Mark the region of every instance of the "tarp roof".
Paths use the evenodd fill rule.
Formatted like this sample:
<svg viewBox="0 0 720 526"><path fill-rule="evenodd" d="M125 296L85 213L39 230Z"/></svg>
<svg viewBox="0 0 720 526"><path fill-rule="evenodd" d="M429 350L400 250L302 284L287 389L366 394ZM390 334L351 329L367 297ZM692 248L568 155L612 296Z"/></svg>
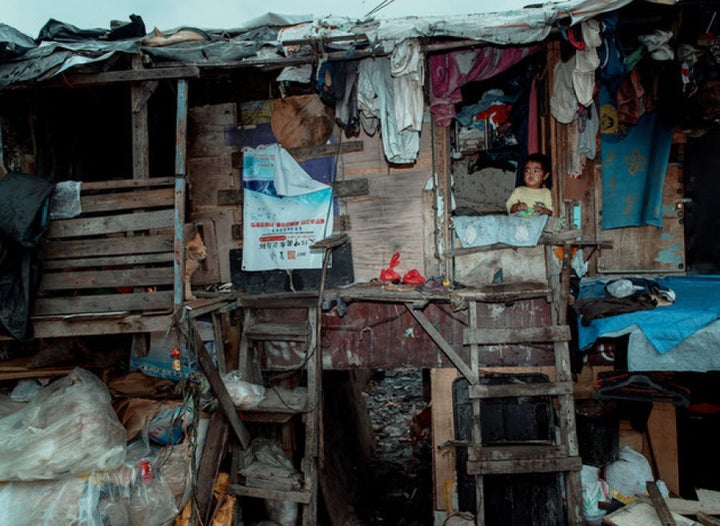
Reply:
<svg viewBox="0 0 720 526"><path fill-rule="evenodd" d="M7 25L0 24L0 89L16 84L46 80L78 66L107 61L119 53L130 54L143 53L152 64L159 65L166 62L204 66L236 64L240 66L287 60L291 44L306 42L322 46L324 51L341 50L350 55L363 48L374 54L391 52L396 43L409 38L422 38L426 43L438 38L467 40L502 46L519 46L543 41L558 24L569 26L598 15L621 8L634 0L571 0L543 4L524 9L501 12L441 17L414 17L358 20L345 17L330 17L312 20L310 16L268 14L250 21L242 28L213 30L178 30L155 36L155 45L150 46L152 34L143 36L145 29L140 18L131 16L133 22L127 26L137 31L126 38L128 31L95 29L85 30L54 20L49 20L36 41ZM308 53L307 61L312 60L312 53ZM183 41L182 35L192 38Z"/></svg>

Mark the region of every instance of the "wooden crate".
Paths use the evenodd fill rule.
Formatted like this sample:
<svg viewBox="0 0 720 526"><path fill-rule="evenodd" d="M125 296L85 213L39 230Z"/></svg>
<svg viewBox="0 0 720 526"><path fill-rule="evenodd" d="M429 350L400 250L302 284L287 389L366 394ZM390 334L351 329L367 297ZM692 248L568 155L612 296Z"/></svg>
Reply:
<svg viewBox="0 0 720 526"><path fill-rule="evenodd" d="M74 218L51 221L44 251L45 258L39 294L33 311L34 317L47 317L109 313L171 312L173 306L174 262L175 178L153 178L145 180L123 180L83 183L81 187L81 215Z"/></svg>

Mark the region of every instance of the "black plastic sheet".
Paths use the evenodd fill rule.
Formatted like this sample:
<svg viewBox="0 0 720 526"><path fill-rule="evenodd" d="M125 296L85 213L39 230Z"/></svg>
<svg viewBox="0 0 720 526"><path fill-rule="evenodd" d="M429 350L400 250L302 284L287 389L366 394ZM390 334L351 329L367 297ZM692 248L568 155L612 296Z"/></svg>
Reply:
<svg viewBox="0 0 720 526"><path fill-rule="evenodd" d="M0 329L17 339L25 341L32 339L33 334L30 316L41 276L42 260L42 248L49 223L48 214L50 196L54 188L54 184L40 177L19 173L9 173L0 182Z"/></svg>

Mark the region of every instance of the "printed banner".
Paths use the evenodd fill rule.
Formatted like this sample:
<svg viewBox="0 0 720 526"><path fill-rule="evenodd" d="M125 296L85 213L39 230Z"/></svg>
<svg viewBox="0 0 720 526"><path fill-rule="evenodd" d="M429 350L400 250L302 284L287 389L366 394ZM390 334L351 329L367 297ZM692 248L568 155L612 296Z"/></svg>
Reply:
<svg viewBox="0 0 720 526"><path fill-rule="evenodd" d="M244 192L243 213L243 256L242 269L248 271L283 269L317 269L322 267L323 251L309 249L313 244L329 236L333 231L332 199L332 188L311 178L284 148L276 144L243 151L243 188Z"/></svg>

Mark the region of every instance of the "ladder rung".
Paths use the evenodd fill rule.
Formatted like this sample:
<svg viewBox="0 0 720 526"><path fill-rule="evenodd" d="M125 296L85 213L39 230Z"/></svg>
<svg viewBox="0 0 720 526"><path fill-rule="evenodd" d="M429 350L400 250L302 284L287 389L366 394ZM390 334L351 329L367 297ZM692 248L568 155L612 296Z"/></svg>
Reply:
<svg viewBox="0 0 720 526"><path fill-rule="evenodd" d="M475 460L482 461L497 461L527 459L564 458L568 458L567 449L564 445L552 444L516 444L510 445L491 445L479 447L473 447L472 451Z"/></svg>
<svg viewBox="0 0 720 526"><path fill-rule="evenodd" d="M319 291L302 291L295 293L279 293L259 295L246 295L240 296L237 300L237 305L242 308L275 309L312 308L319 306Z"/></svg>
<svg viewBox="0 0 720 526"><path fill-rule="evenodd" d="M478 384L469 386L469 391L468 395L470 399L506 398L527 396L531 397L544 396L553 396L573 394L573 385L569 382L560 382L554 383L544 382L542 383L526 383L491 385L486 385Z"/></svg>
<svg viewBox="0 0 720 526"><path fill-rule="evenodd" d="M574 471L579 471L582 466L582 459L577 456L567 456L567 449L562 446L546 445L534 446L505 446L485 447L473 450L476 458L467 462L467 472L471 475L509 474Z"/></svg>
<svg viewBox="0 0 720 526"><path fill-rule="evenodd" d="M464 331L464 344L469 345L473 344L484 345L516 344L525 343L551 342L570 341L571 338L569 326L565 325L540 327L524 328L510 328L500 329L484 328L468 329Z"/></svg>
<svg viewBox="0 0 720 526"><path fill-rule="evenodd" d="M583 465L580 457L567 457L559 459L528 459L508 461L469 461L467 464L467 472L471 475L517 474L579 471Z"/></svg>
<svg viewBox="0 0 720 526"><path fill-rule="evenodd" d="M282 388L278 387L266 389L264 397L256 406L248 408L239 408L240 411L244 413L256 412L261 413L279 413L298 414L306 411L308 395L306 387L301 386L293 389Z"/></svg>
<svg viewBox="0 0 720 526"><path fill-rule="evenodd" d="M310 333L309 326L305 323L283 323L257 322L244 329L244 333L248 338L258 340L285 341L306 341Z"/></svg>
<svg viewBox="0 0 720 526"><path fill-rule="evenodd" d="M262 488L253 487L235 484L228 485L228 493L239 496L260 498L278 501L294 502L303 504L307 504L310 502L312 495L310 491L296 490L282 490Z"/></svg>

